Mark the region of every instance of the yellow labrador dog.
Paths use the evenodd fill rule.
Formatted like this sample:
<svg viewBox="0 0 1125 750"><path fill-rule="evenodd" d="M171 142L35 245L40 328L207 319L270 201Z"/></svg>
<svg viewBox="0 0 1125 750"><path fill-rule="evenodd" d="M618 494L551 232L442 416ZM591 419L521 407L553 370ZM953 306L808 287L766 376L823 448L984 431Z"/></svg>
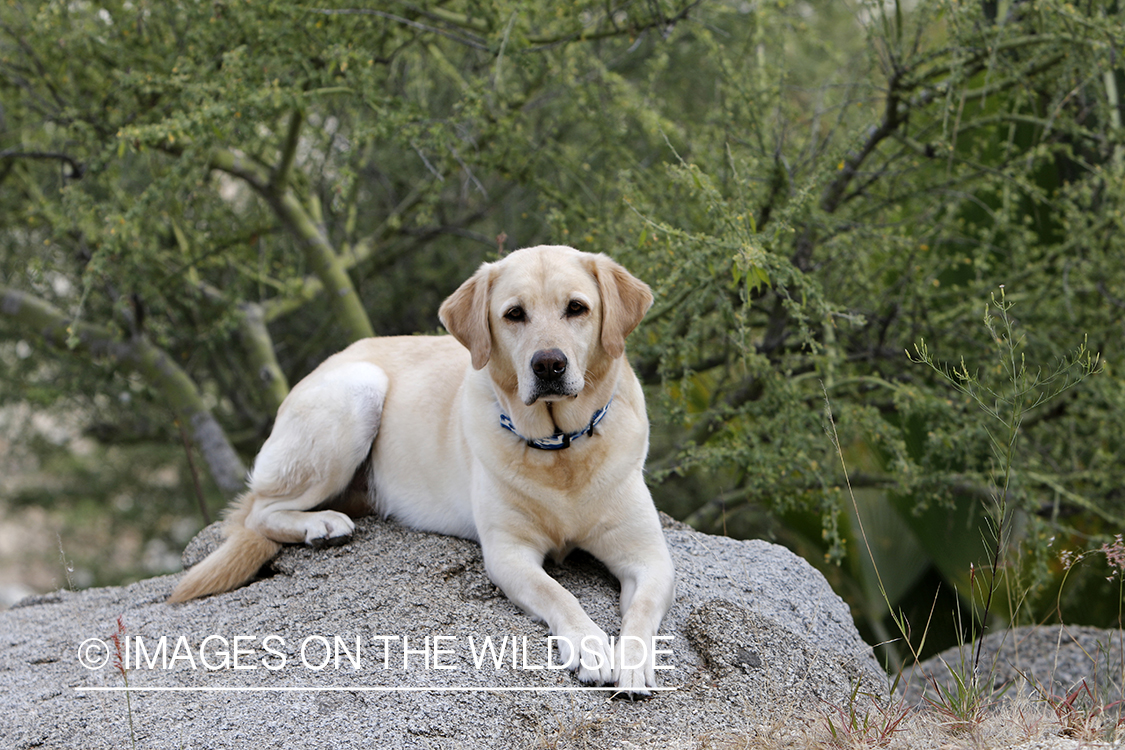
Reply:
<svg viewBox="0 0 1125 750"><path fill-rule="evenodd" d="M625 340L653 302L649 288L609 258L561 246L542 246L516 251L496 263L486 263L443 303L438 314L453 337L391 337L362 340L328 359L294 387L279 410L275 426L256 459L247 491L231 508L225 526L225 543L184 576L169 599L176 602L228 590L247 582L285 543L328 544L347 539L355 527L350 517L330 508L332 499L343 499L359 467L369 465L367 510L391 516L412 527L480 541L488 575L514 603L547 624L557 639L561 659L584 682L615 685L636 696L655 686L652 640L673 598L673 566L642 471L648 445L648 426L642 389L624 355ZM542 569L546 554L560 559L577 546L599 558L620 581L621 635L614 647L573 596Z"/></svg>

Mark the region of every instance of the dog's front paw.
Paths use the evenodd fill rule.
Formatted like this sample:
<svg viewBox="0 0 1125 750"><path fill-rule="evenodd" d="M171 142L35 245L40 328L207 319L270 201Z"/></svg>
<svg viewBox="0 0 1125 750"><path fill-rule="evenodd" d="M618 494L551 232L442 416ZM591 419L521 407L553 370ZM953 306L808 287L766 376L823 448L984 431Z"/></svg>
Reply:
<svg viewBox="0 0 1125 750"><path fill-rule="evenodd" d="M650 688L656 687L654 655L649 653L640 639L624 637L616 643L613 675L614 681L623 697L634 698L648 697L652 694Z"/></svg>
<svg viewBox="0 0 1125 750"><path fill-rule="evenodd" d="M646 698L652 695L650 688L655 687L654 683L650 684L645 675L643 669L624 669L619 671L615 684L621 697L631 699Z"/></svg>
<svg viewBox="0 0 1125 750"><path fill-rule="evenodd" d="M569 669L576 672L576 676L581 682L591 684L606 684L611 682L613 671L608 637L600 628L594 627L587 632L575 631L562 634L554 640L559 650L561 662Z"/></svg>
<svg viewBox="0 0 1125 750"><path fill-rule="evenodd" d="M309 513L304 520L305 543L316 548L339 545L347 541L355 530L354 522L346 515L336 511L326 510L313 513Z"/></svg>

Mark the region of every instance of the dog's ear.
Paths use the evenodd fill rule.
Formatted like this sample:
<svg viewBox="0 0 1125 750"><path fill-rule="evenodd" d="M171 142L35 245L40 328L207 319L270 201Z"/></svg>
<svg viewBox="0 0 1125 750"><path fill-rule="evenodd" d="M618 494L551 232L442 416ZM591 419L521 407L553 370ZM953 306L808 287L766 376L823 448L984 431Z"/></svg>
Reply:
<svg viewBox="0 0 1125 750"><path fill-rule="evenodd" d="M649 286L635 277L619 264L604 255L594 255L592 271L598 282L602 300L601 344L604 350L613 358L620 357L624 353L625 338L634 330L653 303L653 296Z"/></svg>
<svg viewBox="0 0 1125 750"><path fill-rule="evenodd" d="M481 369L488 363L491 353L491 331L489 321L489 303L492 280L492 264L484 264L449 297L443 302L439 309L439 318L448 331L471 352L473 369Z"/></svg>

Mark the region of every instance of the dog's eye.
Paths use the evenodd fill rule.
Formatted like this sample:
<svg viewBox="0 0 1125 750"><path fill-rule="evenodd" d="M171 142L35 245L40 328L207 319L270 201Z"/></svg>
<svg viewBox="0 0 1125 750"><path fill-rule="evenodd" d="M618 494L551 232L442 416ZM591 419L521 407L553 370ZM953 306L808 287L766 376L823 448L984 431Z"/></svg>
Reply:
<svg viewBox="0 0 1125 750"><path fill-rule="evenodd" d="M514 306L506 311L503 316L505 320L513 322L523 322L526 318L525 310L518 306Z"/></svg>
<svg viewBox="0 0 1125 750"><path fill-rule="evenodd" d="M568 305L566 311L567 317L574 317L582 315L588 311L588 307L580 301L576 300L572 300Z"/></svg>

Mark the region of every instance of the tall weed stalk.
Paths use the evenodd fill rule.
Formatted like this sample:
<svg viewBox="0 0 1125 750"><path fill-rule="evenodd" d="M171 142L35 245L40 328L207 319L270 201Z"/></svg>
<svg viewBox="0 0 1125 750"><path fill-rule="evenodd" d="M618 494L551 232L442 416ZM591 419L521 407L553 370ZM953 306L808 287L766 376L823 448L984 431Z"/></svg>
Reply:
<svg viewBox="0 0 1125 750"><path fill-rule="evenodd" d="M129 687L126 648L128 644L122 645L126 638L126 631L123 616L118 616L116 623L118 629L109 637L114 645L113 664L124 680L127 705L127 712L130 731L131 748L136 749L136 739L131 706L131 696Z"/></svg>
<svg viewBox="0 0 1125 750"><path fill-rule="evenodd" d="M980 408L991 420L987 429L995 462L990 481L991 504L988 521L991 538L984 539L988 556L986 577L974 566L970 571L970 587L974 604L978 596L982 603L980 622L986 624L994 605L1011 537L1014 513L1013 486L1016 470L1018 437L1029 412L1051 401L1100 370L1100 356L1087 350L1085 342L1048 371L1029 369L1023 351L1025 340L1017 331L1011 312L1013 305L1002 285L985 310L983 322L995 347L1000 385L993 387L968 368L963 357L955 368L936 361L923 340L907 353L908 360L928 366ZM970 617L976 652L956 666L947 665L954 683L948 688L933 681L937 697L927 701L940 713L947 715L955 727L970 728L982 720L986 706L996 698L991 680L979 679L983 638L976 631L976 617ZM826 390L825 394L827 430L841 463L862 540L873 565L879 590L898 630L917 664L929 626L928 621L917 647L912 643L910 623L890 600L875 561L852 488ZM885 732L877 732L877 744L884 744L903 718L897 711L889 715L897 718ZM848 722L853 734L870 734L869 727L853 719ZM834 739L839 730L832 724ZM841 713L841 719L855 715Z"/></svg>
<svg viewBox="0 0 1125 750"><path fill-rule="evenodd" d="M1004 287L1000 285L999 296L994 292L984 314L983 322L995 347L999 385L992 387L976 372L970 371L963 357L956 367L936 362L923 339L907 356L913 362L928 366L991 418L986 426L993 454L988 523L991 538L984 539L988 555L986 576L980 576L974 567L970 572L971 597L975 608L979 588L981 633L976 632L977 617L972 618L972 636L977 644L970 663L957 669L948 666L957 688L939 688L936 707L946 710L955 720L971 723L980 713L992 692L991 681L980 680L983 634L993 607L1005 565L1004 556L1010 545L1014 514L1017 508L1013 498L1013 483L1016 471L1017 445L1025 419L1031 411L1051 401L1101 369L1100 355L1089 352L1084 342L1067 357L1059 360L1050 371L1029 368L1023 350L1026 343L1010 313L1014 303L1007 298Z"/></svg>

